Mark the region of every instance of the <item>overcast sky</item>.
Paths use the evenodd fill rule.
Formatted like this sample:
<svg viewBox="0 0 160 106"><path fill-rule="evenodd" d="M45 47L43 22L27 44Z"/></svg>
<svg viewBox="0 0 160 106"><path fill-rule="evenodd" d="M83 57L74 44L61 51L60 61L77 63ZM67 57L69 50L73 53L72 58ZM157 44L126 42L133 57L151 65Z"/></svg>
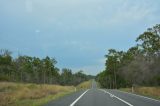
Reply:
<svg viewBox="0 0 160 106"><path fill-rule="evenodd" d="M130 47L135 45L135 41L136 37L148 28L156 24L160 23L160 0L0 0L0 49L8 49L13 52L13 56L16 57L20 54L23 55L36 56L42 58L46 56L54 57L58 62L57 67L61 68L66 67L74 70L74 72L80 70L80 69L85 70L85 73L95 75L104 69L104 65L105 61L104 55L106 54L108 49L112 48L120 50L126 50Z"/></svg>

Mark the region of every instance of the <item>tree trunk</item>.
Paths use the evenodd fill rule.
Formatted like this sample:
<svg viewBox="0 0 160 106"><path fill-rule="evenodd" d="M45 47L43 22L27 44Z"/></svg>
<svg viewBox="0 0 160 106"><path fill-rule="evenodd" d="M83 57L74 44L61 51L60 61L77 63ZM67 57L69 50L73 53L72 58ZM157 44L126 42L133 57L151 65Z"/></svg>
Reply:
<svg viewBox="0 0 160 106"><path fill-rule="evenodd" d="M46 78L45 72L44 70L43 77L43 82L45 85L45 78L46 80L45 76Z"/></svg>
<svg viewBox="0 0 160 106"><path fill-rule="evenodd" d="M117 85L116 76L116 62L114 65L114 78L115 84L114 88L117 89Z"/></svg>
<svg viewBox="0 0 160 106"><path fill-rule="evenodd" d="M20 77L21 81L22 83L23 78L23 74L21 69L21 79Z"/></svg>

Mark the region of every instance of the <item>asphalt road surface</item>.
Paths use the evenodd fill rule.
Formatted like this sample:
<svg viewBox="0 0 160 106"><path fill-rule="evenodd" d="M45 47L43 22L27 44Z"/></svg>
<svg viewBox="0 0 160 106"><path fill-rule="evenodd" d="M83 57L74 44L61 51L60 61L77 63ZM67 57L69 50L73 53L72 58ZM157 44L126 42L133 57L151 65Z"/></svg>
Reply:
<svg viewBox="0 0 160 106"><path fill-rule="evenodd" d="M160 101L153 99L142 96L137 95L123 92L116 90L110 90L102 89L98 89L96 85L96 82L93 80L92 84L91 89L77 92L64 97L59 99L60 100L53 101L49 103L46 105L44 106L160 106Z"/></svg>

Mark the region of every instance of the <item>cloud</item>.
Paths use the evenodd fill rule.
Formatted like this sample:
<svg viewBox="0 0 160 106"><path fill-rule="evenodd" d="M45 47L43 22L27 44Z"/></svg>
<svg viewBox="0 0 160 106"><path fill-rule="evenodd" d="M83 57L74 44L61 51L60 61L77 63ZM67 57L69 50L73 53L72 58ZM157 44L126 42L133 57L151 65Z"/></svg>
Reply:
<svg viewBox="0 0 160 106"><path fill-rule="evenodd" d="M101 62L96 64L90 65L89 65L77 68L76 70L84 70L86 74L95 75L97 75L99 72L104 70L104 65L105 67L104 62ZM73 68L73 70L74 70L74 69Z"/></svg>
<svg viewBox="0 0 160 106"><path fill-rule="evenodd" d="M125 2L119 7L118 8L115 12L114 10L114 13L110 20L108 22L111 24L116 24L125 23L144 20L144 19L151 18L154 16L153 12L155 11L154 8L151 7L150 4L146 4L149 2L145 3L147 2L142 2L136 3L136 4L132 2L127 1Z"/></svg>
<svg viewBox="0 0 160 106"><path fill-rule="evenodd" d="M36 28L35 33L40 33L40 31L41 30L37 29Z"/></svg>
<svg viewBox="0 0 160 106"><path fill-rule="evenodd" d="M30 13L33 11L33 5L32 0L27 0L25 2L26 10L29 14Z"/></svg>
<svg viewBox="0 0 160 106"><path fill-rule="evenodd" d="M90 75L96 75L105 68L104 67L104 66L98 64L96 65L90 65L77 68L72 68L73 71L76 72L80 70L81 70L85 71L83 72Z"/></svg>
<svg viewBox="0 0 160 106"><path fill-rule="evenodd" d="M74 68L76 67L72 67L73 72L74 71L83 70L84 72L84 73L92 75L96 75L101 71L103 71L105 64L104 66L105 62L105 58L101 58L101 59L94 60L96 61L92 63L92 64L79 67Z"/></svg>
<svg viewBox="0 0 160 106"><path fill-rule="evenodd" d="M66 46L64 47L69 48L70 46L71 49L75 49L81 52L93 52L97 51L98 48L95 46L94 47L92 43L88 41L84 41L80 40L71 39L69 40L65 40L62 46Z"/></svg>
<svg viewBox="0 0 160 106"><path fill-rule="evenodd" d="M125 23L132 23L144 20L155 20L156 16L157 15L153 12L157 10L157 6L155 8L156 2L151 1L147 0L138 0L134 1L126 0L119 0L117 1L109 0L61 0L25 0L25 6L27 13L31 13L32 19L35 22L43 24L47 26L48 27L53 26L60 30L67 31L73 30L90 29L94 29L106 27L114 26ZM22 13L18 13L20 14L24 14L22 10ZM17 11L21 9L17 8ZM18 3L21 4L23 3Z"/></svg>

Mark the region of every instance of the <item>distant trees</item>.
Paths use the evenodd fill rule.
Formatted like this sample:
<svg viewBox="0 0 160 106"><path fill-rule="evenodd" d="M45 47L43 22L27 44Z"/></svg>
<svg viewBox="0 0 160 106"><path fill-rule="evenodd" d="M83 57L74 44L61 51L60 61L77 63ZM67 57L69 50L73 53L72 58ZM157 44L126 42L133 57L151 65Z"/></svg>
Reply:
<svg viewBox="0 0 160 106"><path fill-rule="evenodd" d="M73 78L72 71L69 69L63 68L65 69L62 69L61 80L61 84L63 85L68 84L66 85L71 85L72 80L73 82Z"/></svg>
<svg viewBox="0 0 160 106"><path fill-rule="evenodd" d="M12 57L10 56L11 52L7 50L0 50L0 65L1 63L0 68L0 72L4 72L0 75L1 78L0 79L2 79L9 80L9 79L11 76L12 71L13 71L11 67L12 65ZM5 74L5 78L4 76Z"/></svg>
<svg viewBox="0 0 160 106"><path fill-rule="evenodd" d="M34 83L47 84L52 84L71 85L76 85L82 82L90 79L94 77L85 74L81 71L77 72L78 73L73 74L71 69L67 69L67 68L62 69L62 72L60 72L60 69L55 66L57 62L54 58L51 58L47 56L45 58L41 59L37 57L23 56L18 56L17 58L13 59L11 55L11 52L7 50L1 50L0 53L0 81L5 81L24 82Z"/></svg>
<svg viewBox="0 0 160 106"><path fill-rule="evenodd" d="M154 28L149 28L142 34L136 39L137 44L135 47L131 47L127 52L121 51L119 51L112 49L109 50L107 55L105 55L106 59L105 67L106 65L106 67L104 71L98 74L96 78L99 83L100 83L102 87L109 88L132 87L130 86L136 85L155 86L160 86L160 39L160 24L158 24L153 27Z"/></svg>
<svg viewBox="0 0 160 106"><path fill-rule="evenodd" d="M93 76L84 74L82 70L77 72L74 74L73 75L72 70L65 68L63 69L62 70L61 76L60 79L60 83L63 85L67 85L65 84L70 85L76 85L82 82L86 81L90 79L93 79L95 77Z"/></svg>

